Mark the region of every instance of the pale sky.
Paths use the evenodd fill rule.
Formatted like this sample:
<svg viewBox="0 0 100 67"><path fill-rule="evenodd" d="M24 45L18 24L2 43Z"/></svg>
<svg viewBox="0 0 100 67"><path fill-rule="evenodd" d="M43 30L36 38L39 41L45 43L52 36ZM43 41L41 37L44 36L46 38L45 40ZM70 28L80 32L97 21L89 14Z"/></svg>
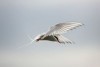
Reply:
<svg viewBox="0 0 100 67"><path fill-rule="evenodd" d="M100 67L100 56L99 58L100 52L100 33L99 29L100 25L100 18L99 20L100 14L100 6L99 8L100 1L98 0L0 0L0 60L0 67L10 67L8 66L17 67L96 67ZM71 40L72 40L76 43L71 45L69 44L61 45L57 43L45 41L41 42L33 42L31 45L27 46L26 46L30 41L30 39L26 36L29 35L33 38L37 35L44 32L48 30L50 26L54 25L60 22L70 22L68 21L73 21L82 23L85 25L78 28L68 32L65 34L63 35L65 36Z"/></svg>

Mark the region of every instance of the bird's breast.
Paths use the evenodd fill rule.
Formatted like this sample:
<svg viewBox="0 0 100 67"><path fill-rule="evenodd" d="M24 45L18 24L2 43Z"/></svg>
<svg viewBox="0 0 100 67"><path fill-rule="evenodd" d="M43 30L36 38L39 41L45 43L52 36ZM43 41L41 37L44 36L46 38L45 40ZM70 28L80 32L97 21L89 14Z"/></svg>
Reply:
<svg viewBox="0 0 100 67"><path fill-rule="evenodd" d="M56 36L50 35L52 36L47 36L43 39L41 40L46 40L53 41L57 41L55 37Z"/></svg>

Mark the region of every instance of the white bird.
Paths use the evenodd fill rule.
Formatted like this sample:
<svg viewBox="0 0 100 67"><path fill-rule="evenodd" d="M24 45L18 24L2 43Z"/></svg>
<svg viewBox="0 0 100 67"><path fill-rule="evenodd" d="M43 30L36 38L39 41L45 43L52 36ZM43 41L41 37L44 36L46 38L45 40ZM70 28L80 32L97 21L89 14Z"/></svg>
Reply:
<svg viewBox="0 0 100 67"><path fill-rule="evenodd" d="M71 22L67 23L60 23L55 25L50 28L50 30L45 33L39 35L34 38L34 39L36 42L45 40L52 41L60 43L65 43L63 44L67 43L71 43L73 42L62 35L64 33L65 33L70 30L75 29L75 28L80 26L84 24L76 22L75 22Z"/></svg>

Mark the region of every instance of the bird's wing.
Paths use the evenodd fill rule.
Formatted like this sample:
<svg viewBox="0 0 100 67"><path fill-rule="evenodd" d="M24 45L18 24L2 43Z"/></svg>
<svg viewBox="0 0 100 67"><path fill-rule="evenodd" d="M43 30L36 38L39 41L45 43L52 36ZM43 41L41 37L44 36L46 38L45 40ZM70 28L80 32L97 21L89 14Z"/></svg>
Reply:
<svg viewBox="0 0 100 67"><path fill-rule="evenodd" d="M58 39L60 43L65 43L63 44L68 43L74 43L74 42L61 35L57 35Z"/></svg>
<svg viewBox="0 0 100 67"><path fill-rule="evenodd" d="M44 37L50 35L61 34L65 33L65 32L73 29L79 26L84 25L82 23L72 22L68 23L62 23L56 24L56 25L51 27L49 31L46 33Z"/></svg>

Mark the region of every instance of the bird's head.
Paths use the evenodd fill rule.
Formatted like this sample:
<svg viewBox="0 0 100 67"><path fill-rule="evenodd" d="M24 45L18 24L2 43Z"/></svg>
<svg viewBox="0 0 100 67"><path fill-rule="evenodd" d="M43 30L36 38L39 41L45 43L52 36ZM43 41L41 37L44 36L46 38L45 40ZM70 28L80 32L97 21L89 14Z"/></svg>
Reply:
<svg viewBox="0 0 100 67"><path fill-rule="evenodd" d="M43 39L41 39L44 35L45 34L40 34L38 35L33 39L37 42L41 40Z"/></svg>

